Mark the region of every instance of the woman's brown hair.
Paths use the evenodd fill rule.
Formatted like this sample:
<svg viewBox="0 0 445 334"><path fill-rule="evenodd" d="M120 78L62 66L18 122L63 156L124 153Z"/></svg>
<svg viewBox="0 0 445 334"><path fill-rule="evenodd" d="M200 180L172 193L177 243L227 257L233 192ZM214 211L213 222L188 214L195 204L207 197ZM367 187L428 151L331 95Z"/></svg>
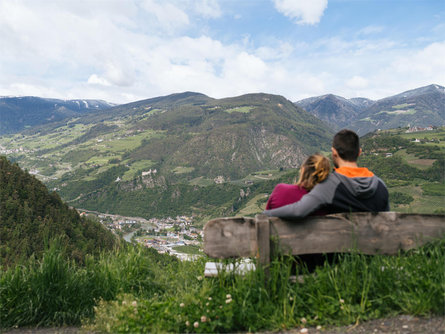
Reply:
<svg viewBox="0 0 445 334"><path fill-rule="evenodd" d="M302 187L309 191L317 184L321 182L326 179L329 174L330 170L330 164L328 159L324 156L320 154L315 154L308 157L301 166L299 179L297 185Z"/></svg>

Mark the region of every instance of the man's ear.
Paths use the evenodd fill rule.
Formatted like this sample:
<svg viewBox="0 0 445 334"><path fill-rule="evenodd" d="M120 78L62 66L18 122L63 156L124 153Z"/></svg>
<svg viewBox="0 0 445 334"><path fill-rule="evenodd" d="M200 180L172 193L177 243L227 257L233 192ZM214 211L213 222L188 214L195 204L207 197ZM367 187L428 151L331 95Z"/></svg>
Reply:
<svg viewBox="0 0 445 334"><path fill-rule="evenodd" d="M334 157L334 156L338 157L338 151L333 147L331 147L332 156Z"/></svg>

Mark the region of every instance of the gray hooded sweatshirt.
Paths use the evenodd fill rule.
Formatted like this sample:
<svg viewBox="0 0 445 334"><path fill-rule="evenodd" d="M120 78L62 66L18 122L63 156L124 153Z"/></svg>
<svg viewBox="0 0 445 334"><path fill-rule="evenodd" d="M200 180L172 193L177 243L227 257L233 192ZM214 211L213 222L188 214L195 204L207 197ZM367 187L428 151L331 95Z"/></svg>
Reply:
<svg viewBox="0 0 445 334"><path fill-rule="evenodd" d="M389 197L387 188L383 181L365 168L345 168L343 167L331 173L326 180L316 185L309 193L302 197L300 201L278 208L264 211L265 215L286 218L295 218L304 217L312 213L317 210L317 213L327 214L331 213L368 211L372 212L389 211Z"/></svg>

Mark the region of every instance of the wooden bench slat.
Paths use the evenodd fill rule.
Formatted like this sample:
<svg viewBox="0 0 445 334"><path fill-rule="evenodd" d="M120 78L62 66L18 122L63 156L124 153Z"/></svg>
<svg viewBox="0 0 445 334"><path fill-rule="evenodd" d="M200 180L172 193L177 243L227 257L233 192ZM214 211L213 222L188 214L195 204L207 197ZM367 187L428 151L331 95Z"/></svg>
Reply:
<svg viewBox="0 0 445 334"><path fill-rule="evenodd" d="M392 212L371 213L367 212L347 213L323 216L309 217L299 220L284 220L279 218L260 215L255 218L242 217L213 219L204 226L204 252L211 257L220 258L260 256L261 263L265 261L266 254L271 252L270 244L262 237L270 223L269 233L271 238L283 252L295 255L318 253L344 252L356 249L364 254L397 254L399 250L408 250L422 245L436 238L441 238L445 236L445 220L443 215L425 214L407 214Z"/></svg>

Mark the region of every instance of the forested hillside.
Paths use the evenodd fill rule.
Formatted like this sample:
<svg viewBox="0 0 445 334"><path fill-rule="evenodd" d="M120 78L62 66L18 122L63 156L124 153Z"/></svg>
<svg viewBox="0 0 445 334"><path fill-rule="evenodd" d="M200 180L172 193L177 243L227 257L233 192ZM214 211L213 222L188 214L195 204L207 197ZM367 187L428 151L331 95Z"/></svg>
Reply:
<svg viewBox="0 0 445 334"><path fill-rule="evenodd" d="M45 248L54 237L59 236L67 246L68 255L75 260L82 261L86 253L91 254L103 249L112 249L116 242L116 237L99 223L80 217L76 210L69 208L60 198L58 194L54 192L50 193L44 185L32 175L20 169L18 165L10 162L4 157L0 157L0 258L3 265L9 265L33 255L40 257Z"/></svg>

